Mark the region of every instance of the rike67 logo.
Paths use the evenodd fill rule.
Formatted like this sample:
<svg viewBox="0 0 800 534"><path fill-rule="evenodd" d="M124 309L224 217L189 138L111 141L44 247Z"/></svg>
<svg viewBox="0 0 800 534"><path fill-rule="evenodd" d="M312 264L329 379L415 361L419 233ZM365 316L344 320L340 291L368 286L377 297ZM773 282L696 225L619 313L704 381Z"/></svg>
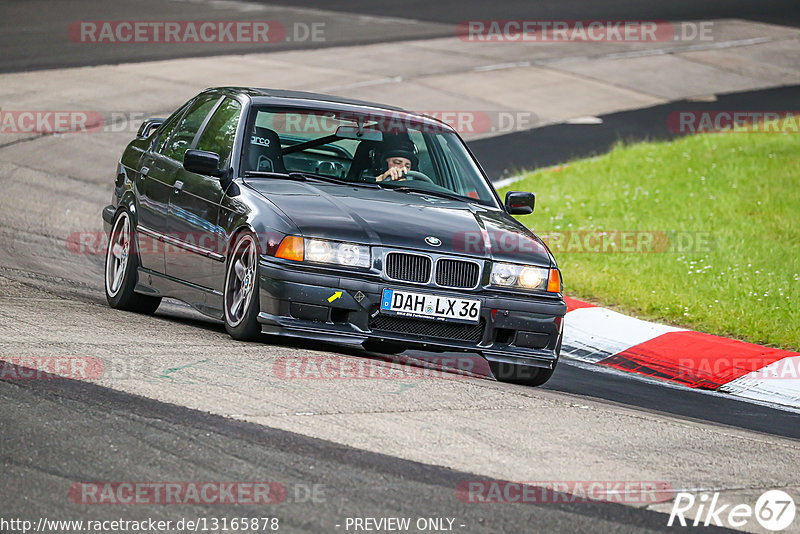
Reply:
<svg viewBox="0 0 800 534"><path fill-rule="evenodd" d="M714 526L740 528L747 526L753 527L751 522L754 518L763 529L776 532L784 530L794 523L796 512L795 502L789 494L781 490L769 490L762 494L753 507L749 504L721 504L719 492L695 494L683 492L677 494L666 526Z"/></svg>

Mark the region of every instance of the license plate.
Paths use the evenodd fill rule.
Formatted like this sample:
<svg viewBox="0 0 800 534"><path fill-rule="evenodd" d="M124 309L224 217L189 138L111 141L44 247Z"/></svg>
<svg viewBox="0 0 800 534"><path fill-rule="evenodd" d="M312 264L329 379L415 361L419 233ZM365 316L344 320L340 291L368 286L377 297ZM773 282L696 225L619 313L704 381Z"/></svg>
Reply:
<svg viewBox="0 0 800 534"><path fill-rule="evenodd" d="M479 322L481 302L479 300L440 296L388 289L383 290L381 305L381 312L401 316L454 322L473 323Z"/></svg>

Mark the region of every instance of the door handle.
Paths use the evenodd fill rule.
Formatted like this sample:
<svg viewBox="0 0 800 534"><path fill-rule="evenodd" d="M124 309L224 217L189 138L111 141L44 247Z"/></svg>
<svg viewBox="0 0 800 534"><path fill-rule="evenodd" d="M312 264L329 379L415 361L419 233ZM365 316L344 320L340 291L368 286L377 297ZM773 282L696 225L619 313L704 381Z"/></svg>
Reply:
<svg viewBox="0 0 800 534"><path fill-rule="evenodd" d="M145 166L141 168L141 170L140 174L142 178L146 177L148 174L150 170L150 168Z"/></svg>
<svg viewBox="0 0 800 534"><path fill-rule="evenodd" d="M174 189L175 193L179 193L181 191L184 184L182 181L176 181L174 185Z"/></svg>

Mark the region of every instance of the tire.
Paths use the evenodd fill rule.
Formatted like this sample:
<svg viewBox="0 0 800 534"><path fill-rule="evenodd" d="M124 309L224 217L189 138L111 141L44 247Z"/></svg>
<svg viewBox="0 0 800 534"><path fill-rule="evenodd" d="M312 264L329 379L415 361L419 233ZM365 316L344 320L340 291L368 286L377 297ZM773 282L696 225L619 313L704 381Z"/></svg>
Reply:
<svg viewBox="0 0 800 534"><path fill-rule="evenodd" d="M550 379L554 372L555 366L551 369L539 368L501 362L488 361L492 373L498 381L536 387L543 385Z"/></svg>
<svg viewBox="0 0 800 534"><path fill-rule="evenodd" d="M155 297L136 293L134 290L138 280L138 257L136 253L135 240L131 216L126 209L122 209L116 214L110 233L104 268L105 288L107 301L112 308L136 312L144 314L153 314L161 303L161 297Z"/></svg>
<svg viewBox="0 0 800 534"><path fill-rule="evenodd" d="M261 327L258 322L259 304L258 245L256 238L252 233L246 231L237 235L227 261L223 298L223 305L226 331L235 339L245 341L253 341L259 338L261 333Z"/></svg>
<svg viewBox="0 0 800 534"><path fill-rule="evenodd" d="M399 354L405 351L408 347L397 343L387 342L382 342L370 339L362 343L362 346L366 351L384 354Z"/></svg>
<svg viewBox="0 0 800 534"><path fill-rule="evenodd" d="M490 369L497 380L505 382L536 387L543 385L551 378L557 366L560 356L563 338L563 333L559 336L555 351L556 359L551 369L537 368L506 363L489 361Z"/></svg>

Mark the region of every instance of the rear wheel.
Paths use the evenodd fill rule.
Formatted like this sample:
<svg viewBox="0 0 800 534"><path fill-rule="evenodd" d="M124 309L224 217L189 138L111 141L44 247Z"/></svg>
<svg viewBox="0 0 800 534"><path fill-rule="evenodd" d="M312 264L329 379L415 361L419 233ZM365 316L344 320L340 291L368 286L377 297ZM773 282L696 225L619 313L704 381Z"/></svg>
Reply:
<svg viewBox="0 0 800 534"><path fill-rule="evenodd" d="M134 237L130 214L124 209L119 211L114 220L110 234L105 263L105 290L108 303L113 308L148 314L154 313L160 304L162 298L139 294L134 291L138 278L138 258L134 245Z"/></svg>
<svg viewBox="0 0 800 534"><path fill-rule="evenodd" d="M224 310L226 331L235 339L250 341L257 339L260 335L261 329L257 319L259 314L258 249L255 236L249 232L243 232L237 236L228 259L224 289Z"/></svg>

